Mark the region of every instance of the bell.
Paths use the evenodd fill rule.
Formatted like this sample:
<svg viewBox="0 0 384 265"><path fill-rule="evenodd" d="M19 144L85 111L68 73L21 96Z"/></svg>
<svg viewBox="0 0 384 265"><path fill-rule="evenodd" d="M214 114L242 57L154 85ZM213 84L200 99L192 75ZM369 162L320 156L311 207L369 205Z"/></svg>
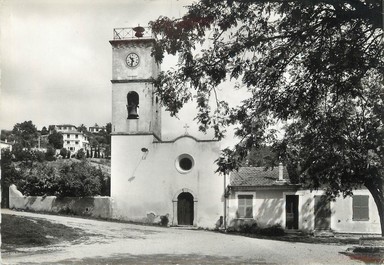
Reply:
<svg viewBox="0 0 384 265"><path fill-rule="evenodd" d="M130 105L127 105L128 117L128 119L138 119L139 116L137 112L137 108L138 106L134 104Z"/></svg>
<svg viewBox="0 0 384 265"><path fill-rule="evenodd" d="M135 31L135 36L138 38L143 37L143 34L145 30L143 27L139 26L138 26L134 28L133 29L134 33Z"/></svg>

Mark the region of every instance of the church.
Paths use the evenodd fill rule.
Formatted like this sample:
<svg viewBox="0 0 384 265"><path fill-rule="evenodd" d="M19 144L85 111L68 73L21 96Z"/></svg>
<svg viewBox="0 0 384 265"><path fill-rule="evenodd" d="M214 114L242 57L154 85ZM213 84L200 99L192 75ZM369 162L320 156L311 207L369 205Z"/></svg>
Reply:
<svg viewBox="0 0 384 265"><path fill-rule="evenodd" d="M152 48L155 42L148 30L141 27L132 28L114 29L114 38L110 42L112 49L112 112L111 161L111 184L112 218L116 219L143 222L147 222L158 216L168 216L169 225L208 227L212 228L223 214L224 177L215 172L216 166L214 161L218 158L220 151L220 142L216 140L200 140L186 133L173 140L162 141L161 104L155 92L153 81L160 72L160 67L151 55Z"/></svg>

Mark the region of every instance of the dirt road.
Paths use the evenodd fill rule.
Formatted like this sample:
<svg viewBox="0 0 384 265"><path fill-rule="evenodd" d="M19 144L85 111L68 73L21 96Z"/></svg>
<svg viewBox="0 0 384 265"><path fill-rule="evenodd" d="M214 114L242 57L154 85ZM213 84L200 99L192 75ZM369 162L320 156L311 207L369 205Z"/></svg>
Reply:
<svg viewBox="0 0 384 265"><path fill-rule="evenodd" d="M56 223L60 223L72 227L79 228L90 234L86 240L71 242L66 242L42 248L37 247L20 249L16 252L2 253L2 264L363 264L340 253L346 250L348 246L342 246L318 244L295 243L251 238L198 230L187 230L176 228L166 228L128 224L59 216L20 212L5 210L3 214L12 214L44 219Z"/></svg>

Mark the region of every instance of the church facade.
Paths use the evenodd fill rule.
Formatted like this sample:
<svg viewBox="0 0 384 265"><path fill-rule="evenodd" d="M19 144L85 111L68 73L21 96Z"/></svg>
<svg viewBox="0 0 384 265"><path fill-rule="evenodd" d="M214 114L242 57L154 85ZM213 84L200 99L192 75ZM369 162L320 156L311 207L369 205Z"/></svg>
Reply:
<svg viewBox="0 0 384 265"><path fill-rule="evenodd" d="M161 133L161 108L159 100L155 93L153 81L158 75L160 67L151 55L154 39L142 33L143 28L138 27L130 32L137 35L122 35L115 31L114 39L110 41L112 48L112 126L111 149L111 184L112 218L142 222L149 221L155 217L167 215L170 225L183 225L205 227L213 227L223 213L223 191L224 179L215 172L216 167L214 160L219 156L220 146L218 140L199 140L187 134L182 135L171 141L163 141Z"/></svg>

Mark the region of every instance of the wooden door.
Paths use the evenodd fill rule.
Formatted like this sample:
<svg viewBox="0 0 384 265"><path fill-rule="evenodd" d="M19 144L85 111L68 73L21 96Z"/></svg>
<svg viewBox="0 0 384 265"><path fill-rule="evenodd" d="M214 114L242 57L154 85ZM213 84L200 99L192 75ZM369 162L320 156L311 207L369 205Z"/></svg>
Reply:
<svg viewBox="0 0 384 265"><path fill-rule="evenodd" d="M299 211L298 207L299 197L298 195L286 195L286 228L289 229L298 229L299 219Z"/></svg>
<svg viewBox="0 0 384 265"><path fill-rule="evenodd" d="M182 192L178 197L177 209L178 225L193 225L194 213L194 202L192 194L186 192Z"/></svg>
<svg viewBox="0 0 384 265"><path fill-rule="evenodd" d="M330 201L326 199L326 196L316 196L314 197L315 201L315 205L314 209L315 215L315 229L318 230L326 230L330 229L331 212L330 205Z"/></svg>

